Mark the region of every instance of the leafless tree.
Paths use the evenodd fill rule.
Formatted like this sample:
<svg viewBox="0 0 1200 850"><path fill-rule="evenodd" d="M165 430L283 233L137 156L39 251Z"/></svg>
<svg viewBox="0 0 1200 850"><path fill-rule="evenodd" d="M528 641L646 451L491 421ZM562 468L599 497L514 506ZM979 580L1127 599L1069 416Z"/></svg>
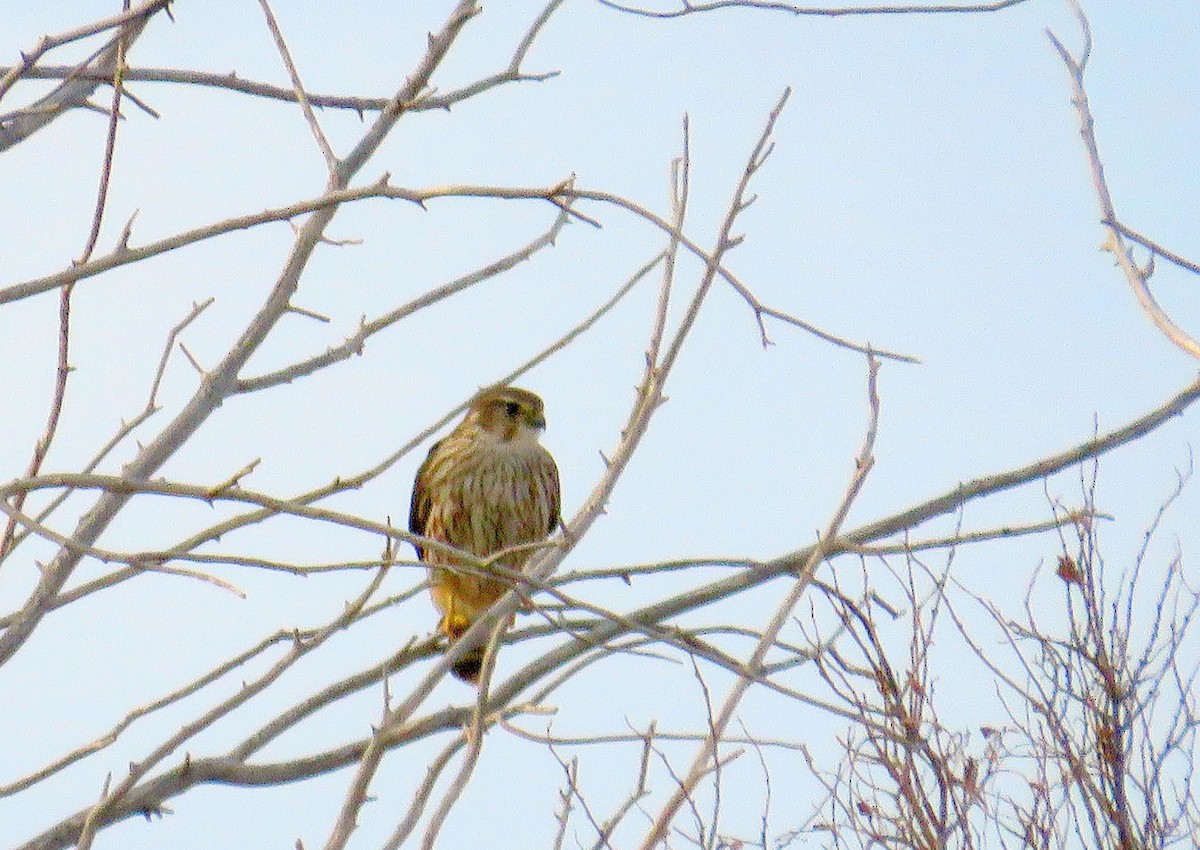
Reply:
<svg viewBox="0 0 1200 850"><path fill-rule="evenodd" d="M916 359L821 328L762 298L727 264L791 97L788 89L745 135L746 155L715 237L705 242L688 225L693 153L686 119L666 209L562 175L548 185L413 184L370 170L399 128L551 80L555 73L530 70L530 56L564 3L552 0L530 15L499 68L458 87L439 89L440 76L484 22L476 1L454 3L389 91L365 96L312 91L268 0L257 11L290 84L283 87L232 73L138 65L138 43L171 21L170 0L126 1L119 12L43 38L0 71L0 152L55 157L48 133L82 113L101 112L105 134L90 222L78 253L51 271L0 284L3 310L57 298L53 377L32 446L5 436L0 506L0 682L35 652L46 629L76 611L90 630L130 616L113 600L166 574L242 597L244 584L323 600L320 616L251 619L257 639L217 663L140 672L152 699L129 695L116 724L98 729L88 693L74 694L81 724L55 736L44 762L0 774L0 802L52 796L69 781L91 783L95 799L71 798L40 830L0 836L25 850L100 846L102 834L136 818L172 818L180 800L216 784L244 793L325 783L321 847L350 847L369 812L386 847L434 846L445 822L463 809L484 750L498 735L545 750L562 770L554 846L783 847L804 837L832 847L1165 847L1195 842L1195 676L1189 628L1200 598L1187 582L1181 553L1155 581L1146 549L1117 576L1103 564L1093 477L1074 508L1053 503L1044 520L971 530L960 526L964 506L1014 488L1034 489L1056 472L1098 469L1097 459L1150 433L1200 399L1199 380L1119 428L1082 437L1075 446L963 483L864 525L847 519L872 470L887 403L879 370ZM387 477L463 411L471 386L451 410L421 409L429 424L383 455L302 491L255 483L259 464L178 474L219 410L350 368L412 320L437 321L435 309L547 254L567 226L594 229L612 215L626 216L661 244L584 315L565 317L544 349L479 376L478 385L515 381L574 345L637 289L657 283L638 386L600 472L558 534L519 576L462 553L471 568L498 574L515 588L450 648L424 624L395 635L394 614L425 593L424 570L407 555L414 538L377 504L404 506ZM567 559L588 536L663 406L677 364L717 289L731 290L752 313L764 346L771 327L813 335L863 364L862 441L819 533L771 559L692 559L578 568ZM175 92L174 109L207 91L298 110L324 167L323 185L273 208L233 214L141 242L132 216L113 234L112 186L130 178L117 165L130 111L155 115L153 85ZM213 292L172 319L153 363L131 356L124 366L147 379L143 404L112 431L70 418L78 299L107 279L286 221L291 242L269 258L270 276L223 345L194 352L191 335L226 292L218 253L206 260ZM545 214L540 230L464 272L451 263L422 272L439 282L393 302L363 301L360 321L318 351L286 335L287 321L339 324L306 304L304 283L318 255L343 243L332 228L341 215L389 199L422 209L444 202L525 204ZM538 724L584 675L618 662L652 673L666 661L691 675L702 722L683 732L647 725L577 737ZM1106 182L1084 82L1092 41L1081 11L1082 49L1049 36L1066 69L1108 248L1152 324L1187 355L1200 358L1200 345L1150 294L1155 258L1196 274L1196 264L1121 222ZM1056 575L1037 574L1021 613L959 585L951 569L956 553L1016 537L1057 537ZM720 14L725 8L802 17L998 15L1023 2L806 7L752 0L639 7L599 0L625 21ZM935 644L952 640L971 652L981 687L1007 714L1007 723L971 729L947 720ZM753 732L740 726L739 710L761 694L840 734L833 762L812 751L791 725ZM482 686L439 709L433 694L467 644L491 639ZM803 763L818 783L813 800L781 802L772 792L774 752ZM729 798L763 802L760 834L735 838L721 823ZM599 793L585 753L602 750L628 770L628 787ZM655 589L649 602L609 605L600 589L635 580ZM92 442L90 458L54 454L68 428ZM328 560L301 560L290 540L327 537ZM325 716L345 719L343 739L329 742L307 732ZM7 707L8 737L37 729L38 717ZM354 139L329 130L330 114L362 117ZM921 525L940 518L959 522L950 536L923 535ZM525 595L537 601L536 615L504 628ZM756 617L728 607L749 596L769 600ZM1062 617L1046 619L1036 602L1048 586ZM338 654L351 637L375 646L374 654ZM750 763L762 772L749 793L736 780ZM399 789L389 766L416 763ZM771 831L771 809L795 828ZM415 353L407 367L416 373L431 360ZM497 645L517 667L495 667ZM370 508L352 498L360 491L378 496ZM385 619L394 643L378 643Z"/></svg>

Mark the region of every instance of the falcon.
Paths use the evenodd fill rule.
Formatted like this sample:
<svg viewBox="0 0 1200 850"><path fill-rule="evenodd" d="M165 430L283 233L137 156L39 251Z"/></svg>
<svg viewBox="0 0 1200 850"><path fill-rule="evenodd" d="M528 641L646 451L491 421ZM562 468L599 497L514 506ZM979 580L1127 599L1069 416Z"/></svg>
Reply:
<svg viewBox="0 0 1200 850"><path fill-rule="evenodd" d="M471 400L465 417L450 434L433 445L417 473L412 491L409 531L485 558L506 549L540 543L552 534L560 522L560 487L557 467L550 453L538 441L545 424L543 399L531 392L517 387L501 386L484 389ZM430 569L432 600L442 616L437 629L454 642L511 587L512 581L467 567L450 554L414 543L418 556ZM477 684L485 650L482 645L468 652L451 670L458 678ZM524 548L500 556L494 563L513 571L522 571L535 550Z"/></svg>

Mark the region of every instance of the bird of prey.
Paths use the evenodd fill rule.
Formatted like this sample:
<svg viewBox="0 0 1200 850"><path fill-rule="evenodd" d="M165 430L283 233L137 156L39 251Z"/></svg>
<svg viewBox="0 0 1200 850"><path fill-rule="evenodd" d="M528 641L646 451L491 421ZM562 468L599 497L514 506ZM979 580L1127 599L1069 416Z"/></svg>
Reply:
<svg viewBox="0 0 1200 850"><path fill-rule="evenodd" d="M534 552L533 546L551 535L560 522L560 485L556 462L538 440L545 423L543 400L531 391L508 386L484 388L471 401L465 417L450 434L433 445L417 473L412 492L409 531L485 558L513 547L526 547L500 556L495 563L508 570L521 572ZM509 578L468 567L448 553L415 544L419 558L430 568L432 600L442 616L437 628L453 642L514 584ZM466 654L453 668L454 675L472 684L478 681L484 653L482 645Z"/></svg>

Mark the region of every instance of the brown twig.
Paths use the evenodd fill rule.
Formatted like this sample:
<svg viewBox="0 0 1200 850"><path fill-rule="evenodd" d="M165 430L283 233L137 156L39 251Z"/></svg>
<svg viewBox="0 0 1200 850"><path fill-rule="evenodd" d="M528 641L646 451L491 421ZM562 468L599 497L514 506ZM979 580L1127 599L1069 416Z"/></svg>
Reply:
<svg viewBox="0 0 1200 850"><path fill-rule="evenodd" d="M67 286L60 292L59 305L59 322L55 380L47 421L42 434L37 441L25 472L26 477L36 476L40 470L57 430L65 395L67 382L71 369L69 362L69 350L71 287ZM9 513L0 542L0 566L15 547L17 527L16 516L23 511L27 493L15 493L11 505L13 513Z"/></svg>
<svg viewBox="0 0 1200 850"><path fill-rule="evenodd" d="M84 474L93 472L100 464L121 442L158 411L157 396L166 368L170 354L179 335L206 309L214 302L213 297L194 305L188 315L170 330L165 341L160 359L152 380L146 404L142 410L127 421L123 420L117 430L80 470ZM44 521L57 510L73 491L67 487L58 495L51 499L35 518L40 522ZM21 544L30 531L18 530L13 539L14 547ZM4 623L0 617L0 627Z"/></svg>
<svg viewBox="0 0 1200 850"><path fill-rule="evenodd" d="M71 302L73 283L60 289L58 341L55 383L46 425L34 448L33 454L25 472L25 478L36 476L40 470L56 434L63 407L71 367L69 361ZM121 79L127 43L123 30L124 24L118 24L122 28L117 37L117 46L112 75L113 91L103 159L92 220L83 251L74 264L86 263L90 258L98 239L105 211L116 143L122 90ZM16 524L15 513L8 517L3 534L0 538L0 564L13 549ZM24 509L25 494L16 494L12 506L17 513ZM123 13L130 13L129 0L125 0ZM3 97L3 85L0 81L0 97Z"/></svg>

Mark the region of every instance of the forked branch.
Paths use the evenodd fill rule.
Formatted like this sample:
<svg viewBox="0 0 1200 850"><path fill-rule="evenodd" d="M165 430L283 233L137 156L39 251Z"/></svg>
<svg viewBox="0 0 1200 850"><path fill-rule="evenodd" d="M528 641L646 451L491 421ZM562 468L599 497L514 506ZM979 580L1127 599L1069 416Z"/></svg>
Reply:
<svg viewBox="0 0 1200 850"><path fill-rule="evenodd" d="M1083 34L1084 44L1079 57L1074 56L1049 29L1047 34L1068 72L1072 90L1072 102L1078 114L1080 129L1101 214L1101 220L1108 232L1104 248L1113 254L1117 264L1124 274L1140 307L1154 325L1176 346L1194 358L1200 359L1200 342L1176 323L1161 306L1150 291L1149 281L1153 271L1152 263L1145 268L1139 267L1125 238L1129 231L1120 224L1105 174L1095 133L1095 124L1084 82L1084 76L1092 47L1090 25L1081 7L1074 1L1073 6ZM1171 259L1177 262L1182 259L1171 254ZM1135 240L1145 244L1144 236ZM1196 267L1184 262L1185 267Z"/></svg>

